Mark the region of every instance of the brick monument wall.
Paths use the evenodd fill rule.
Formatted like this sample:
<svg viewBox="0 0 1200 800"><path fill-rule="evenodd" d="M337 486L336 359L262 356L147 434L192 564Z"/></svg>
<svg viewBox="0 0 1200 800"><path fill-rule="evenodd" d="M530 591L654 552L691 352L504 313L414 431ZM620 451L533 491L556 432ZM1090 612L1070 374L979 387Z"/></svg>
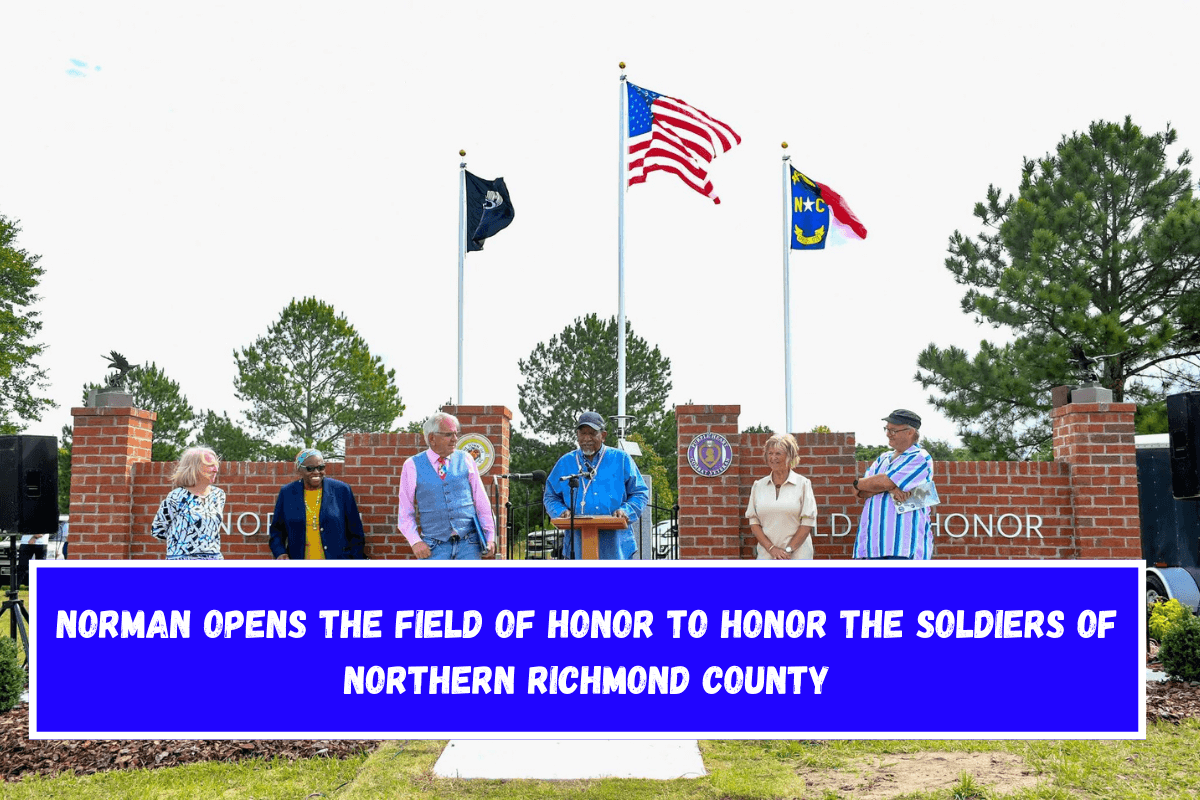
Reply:
<svg viewBox="0 0 1200 800"><path fill-rule="evenodd" d="M128 408L76 408L72 458L71 557L122 559L164 558L164 543L150 535L150 525L163 497L171 490L169 478L177 462L150 462L150 441L154 413ZM351 485L363 520L368 558L412 558L410 547L397 529L399 477L404 460L426 449L422 434L347 434L344 461L330 461L326 475ZM222 554L229 559L270 558L268 529L279 489L297 476L292 462L222 462L217 485L227 493L225 516L228 528L222 532ZM463 434L483 434L495 449L494 463L482 479L491 499L494 485L500 496L497 553L505 553L503 507L508 498L507 481L495 477L508 471L510 455L511 411L502 406L445 406L441 409L458 417Z"/></svg>
<svg viewBox="0 0 1200 800"><path fill-rule="evenodd" d="M935 558L1000 559L1043 558L1137 558L1141 555L1132 404L1071 404L1054 410L1054 462L934 462L935 480L941 500L933 515ZM681 558L755 558L755 542L744 517L752 483L769 472L762 455L769 433L737 433L739 405L684 405L676 408L679 431L678 451ZM847 433L795 433L802 459L797 471L811 480L819 511L813 539L816 559L851 558L861 504L853 495L851 482L870 465L855 460L855 435ZM687 463L687 449L694 436L717 432L729 441L734 454L731 468L714 479L697 475Z"/></svg>
<svg viewBox="0 0 1200 800"><path fill-rule="evenodd" d="M1132 404L1078 403L1055 408L1053 412L1054 462L935 462L935 478L942 501L934 513L935 557L979 559L1062 558L1138 558L1141 554ZM87 558L162 558L163 546L148 531L175 464L149 462L153 413L129 408L75 408L71 515L72 555ZM686 405L677 406L681 558L753 559L755 544L743 517L752 483L768 471L761 455L769 434L738 432L739 405ZM347 435L345 460L331 463L328 474L352 485L367 532L367 551L371 558L409 558L411 552L396 528L399 475L404 460L425 449L420 434L363 434ZM813 541L817 559L850 558L861 507L849 485L869 465L855 460L855 435L850 433L799 433L801 463L797 470L812 481L820 513ZM223 463L219 484L228 495L223 551L227 558L269 558L267 527L279 487L296 477L291 463ZM464 434L483 433L495 448L495 462L483 479L489 493L499 492L501 518L508 495L507 482L496 477L510 468L511 411L502 406L446 406L460 421ZM718 433L728 440L734 455L730 467L717 477L701 477L687 463L688 444L700 433ZM497 553L505 552L502 518Z"/></svg>

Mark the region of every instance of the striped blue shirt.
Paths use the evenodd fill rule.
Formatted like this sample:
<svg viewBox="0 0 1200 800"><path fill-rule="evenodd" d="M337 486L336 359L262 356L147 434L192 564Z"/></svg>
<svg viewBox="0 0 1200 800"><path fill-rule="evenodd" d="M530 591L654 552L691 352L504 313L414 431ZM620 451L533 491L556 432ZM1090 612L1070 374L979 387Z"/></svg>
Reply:
<svg viewBox="0 0 1200 800"><path fill-rule="evenodd" d="M896 556L917 559L931 559L933 547L929 508L920 508L904 514L899 513L889 493L883 492L865 500L854 550L854 558L873 558ZM880 455L866 471L864 478L885 473L900 490L908 491L933 478L933 460L929 453L915 444L899 455L889 450Z"/></svg>

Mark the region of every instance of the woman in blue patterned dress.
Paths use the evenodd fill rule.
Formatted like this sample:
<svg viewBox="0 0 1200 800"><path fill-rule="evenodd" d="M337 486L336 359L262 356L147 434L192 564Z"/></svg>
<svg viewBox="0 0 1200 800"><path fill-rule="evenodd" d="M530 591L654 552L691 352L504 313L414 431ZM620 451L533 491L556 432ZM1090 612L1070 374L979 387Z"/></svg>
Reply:
<svg viewBox="0 0 1200 800"><path fill-rule="evenodd" d="M184 452L171 479L174 488L161 503L152 525L152 536L166 540L168 560L189 559L210 560L223 559L220 549L220 532L225 501L225 493L214 485L219 469L219 459L214 451L206 447L191 447Z"/></svg>

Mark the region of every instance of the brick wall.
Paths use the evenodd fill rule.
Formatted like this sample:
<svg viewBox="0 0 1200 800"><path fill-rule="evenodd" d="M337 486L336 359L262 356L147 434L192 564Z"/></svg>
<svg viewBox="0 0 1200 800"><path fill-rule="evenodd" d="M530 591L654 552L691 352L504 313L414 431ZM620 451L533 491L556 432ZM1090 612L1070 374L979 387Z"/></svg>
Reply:
<svg viewBox="0 0 1200 800"><path fill-rule="evenodd" d="M818 506L818 518L813 540L816 558L849 558L854 535L833 536L848 529L849 521L834 515L857 514L852 495L844 489L860 474L854 458L856 436L848 433L795 434L802 463L796 470L811 481ZM744 464L739 485L738 534L741 557L755 559L755 540L744 516L752 484L769 473L763 454L771 433L744 434L734 457Z"/></svg>
<svg viewBox="0 0 1200 800"><path fill-rule="evenodd" d="M934 462L935 478L942 503L936 508L935 557L988 559L1035 558L1078 558L1070 485L1069 465L1061 460L1051 462ZM861 506L855 505L855 530ZM859 474L865 471L868 463L859 463Z"/></svg>
<svg viewBox="0 0 1200 800"><path fill-rule="evenodd" d="M1132 404L1073 404L1054 410L1054 462L934 462L935 477L941 502L933 516L936 558L1001 559L1038 558L1141 558ZM754 558L755 541L743 516L753 482L768 473L762 453L770 434L737 433L739 406L686 405L676 409L679 424L680 548L681 558ZM870 464L854 461L855 435L847 433L797 433L802 463L796 470L811 480L819 511L813 542L817 559L851 558L861 505L851 490L852 479L863 474ZM686 462L687 447L696 435L717 432L729 440L735 457L729 470L713 479L697 475Z"/></svg>
<svg viewBox="0 0 1200 800"><path fill-rule="evenodd" d="M154 414L142 410L111 408L76 408L72 459L71 554L89 558L163 558L165 546L148 532L160 502L170 489L169 479L176 462L150 462L150 439ZM412 558L410 548L397 529L399 476L404 460L426 449L422 434L382 434L348 434L344 461L330 461L327 475L351 485L362 516L369 558ZM291 462L222 462L218 484L227 494L225 513L229 529L222 536L222 552L227 559L270 558L268 525L280 487L297 477ZM482 479L491 499L494 484L500 491L497 552L504 553L504 507L508 494L507 481L495 477L509 471L511 411L503 406L446 406L442 409L458 417L463 434L484 434L495 448L495 462Z"/></svg>
<svg viewBox="0 0 1200 800"><path fill-rule="evenodd" d="M935 475L942 502L934 514L935 558L1137 558L1141 555L1132 404L1070 404L1053 410L1055 462L935 462ZM72 554L88 558L161 558L164 545L149 535L149 527L175 464L149 462L153 413L129 408L76 408L72 469ZM681 558L754 558L754 541L743 518L751 484L767 472L762 453L768 434L738 433L739 405L686 405L677 406ZM418 434L354 434L347 436L345 462L331 463L328 474L353 486L366 529L368 555L373 558L411 558L411 552L396 528L399 478L402 462L425 448ZM798 471L812 480L820 514L813 540L817 559L850 558L861 507L849 485L869 465L854 460L855 436L849 433L796 434L802 461ZM227 558L269 558L267 527L279 487L295 477L291 463L223 463L219 485L226 490L229 531L222 539ZM507 481L495 477L510 469L511 412L503 406L445 406L445 410L459 417L463 432L485 435L495 448L495 462L483 480L490 494L498 487L502 517L508 496ZM687 463L687 446L701 433L721 433L733 447L733 464L722 475L712 478L697 475ZM504 519L499 519L497 553L505 552Z"/></svg>
<svg viewBox="0 0 1200 800"><path fill-rule="evenodd" d="M229 532L222 532L222 552L225 558L271 558L267 526L281 485L297 478L292 462L222 462L216 485L226 492L225 516L231 523ZM151 523L163 498L171 488L170 479L177 462L145 462L135 465L129 530L127 534L130 544L129 559L162 559L165 552L164 542L150 535ZM326 475L346 481L344 464L330 463ZM74 464L73 459L71 539L76 539L75 519ZM356 500L360 496L355 485Z"/></svg>

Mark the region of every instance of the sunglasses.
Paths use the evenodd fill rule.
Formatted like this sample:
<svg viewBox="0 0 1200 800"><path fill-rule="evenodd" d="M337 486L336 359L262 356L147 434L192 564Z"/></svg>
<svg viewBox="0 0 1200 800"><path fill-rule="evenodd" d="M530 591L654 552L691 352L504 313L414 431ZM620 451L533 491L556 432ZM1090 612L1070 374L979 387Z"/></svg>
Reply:
<svg viewBox="0 0 1200 800"><path fill-rule="evenodd" d="M310 473L315 471L320 472L325 472L326 468L326 465L322 464L320 465L312 466L304 465L300 465L300 468Z"/></svg>

